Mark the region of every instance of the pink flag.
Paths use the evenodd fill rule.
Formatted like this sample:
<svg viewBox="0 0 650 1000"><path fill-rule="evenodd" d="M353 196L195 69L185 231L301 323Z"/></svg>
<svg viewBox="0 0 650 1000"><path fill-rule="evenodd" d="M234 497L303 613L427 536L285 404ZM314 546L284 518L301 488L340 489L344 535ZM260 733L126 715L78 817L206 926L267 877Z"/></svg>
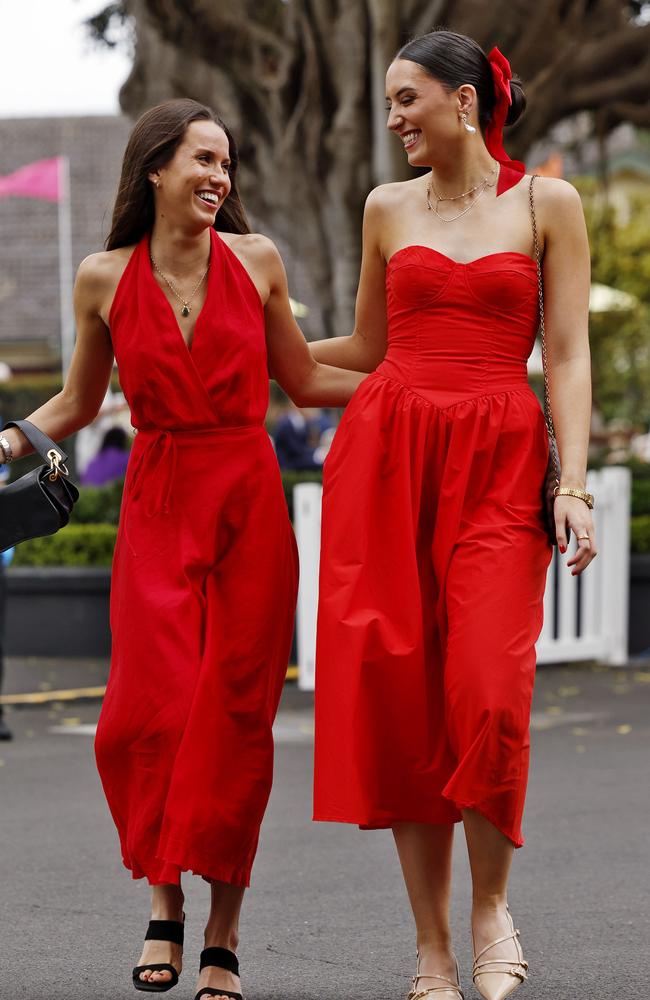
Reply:
<svg viewBox="0 0 650 1000"><path fill-rule="evenodd" d="M53 158L37 161L22 167L10 174L0 177L0 199L12 196L16 197L40 199L58 203L62 196L60 181L60 165L63 157L53 157Z"/></svg>

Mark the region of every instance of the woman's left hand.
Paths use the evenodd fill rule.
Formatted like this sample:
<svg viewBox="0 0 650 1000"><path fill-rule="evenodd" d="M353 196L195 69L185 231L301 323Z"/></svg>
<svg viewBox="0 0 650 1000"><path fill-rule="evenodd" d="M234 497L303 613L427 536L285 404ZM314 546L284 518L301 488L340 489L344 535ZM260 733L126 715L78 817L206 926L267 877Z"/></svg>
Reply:
<svg viewBox="0 0 650 1000"><path fill-rule="evenodd" d="M561 554L567 551L567 528L572 531L577 540L578 547L575 553L567 562L567 567L571 568L572 575L580 575L597 554L595 530L591 510L581 499L563 495L556 497L554 504L554 512L558 545Z"/></svg>

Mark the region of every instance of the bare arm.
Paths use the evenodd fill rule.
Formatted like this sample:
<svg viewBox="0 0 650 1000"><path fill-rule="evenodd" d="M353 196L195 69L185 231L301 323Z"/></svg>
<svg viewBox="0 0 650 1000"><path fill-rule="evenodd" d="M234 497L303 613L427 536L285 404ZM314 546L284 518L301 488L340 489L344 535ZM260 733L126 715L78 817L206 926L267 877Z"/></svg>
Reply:
<svg viewBox="0 0 650 1000"><path fill-rule="evenodd" d="M347 371L318 362L312 357L305 339L292 314L289 302L286 275L279 253L270 241L265 240L260 252L264 253L265 272L268 278L269 292L265 307L266 339L270 374L298 406L341 406L346 404L365 376L356 371Z"/></svg>
<svg viewBox="0 0 650 1000"><path fill-rule="evenodd" d="M540 183L541 205L545 235L544 276L549 392L561 463L561 486L585 489L591 411L591 371L588 332L590 274L590 256L585 222L579 195L571 185L561 181L546 180L544 187ZM566 545L566 523L576 535L593 534L593 524L590 512L582 500L559 496L554 504L560 545ZM593 539L590 548L585 547L576 561L578 572L585 567L597 550Z"/></svg>
<svg viewBox="0 0 650 1000"><path fill-rule="evenodd" d="M356 371L372 372L383 359L386 351L387 325L385 287L385 263L380 244L380 234L382 218L382 194L380 188L372 192L366 202L363 227L363 249L360 279L355 312L355 327L352 335L325 339L310 343L311 354L317 361Z"/></svg>
<svg viewBox="0 0 650 1000"><path fill-rule="evenodd" d="M74 292L74 302L77 338L69 372L62 390L26 418L46 434L56 440L61 440L92 421L99 411L109 383L113 362L113 352L108 330L99 314L106 282L102 267L98 266L95 255L83 262L78 271ZM17 428L9 428L5 433L16 459L34 451L25 437Z"/></svg>

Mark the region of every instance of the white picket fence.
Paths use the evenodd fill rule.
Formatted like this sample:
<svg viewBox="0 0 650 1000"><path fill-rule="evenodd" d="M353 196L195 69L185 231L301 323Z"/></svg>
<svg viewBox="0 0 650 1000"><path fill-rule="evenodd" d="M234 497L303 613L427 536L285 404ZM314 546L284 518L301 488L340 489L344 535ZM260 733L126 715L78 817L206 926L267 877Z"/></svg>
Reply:
<svg viewBox="0 0 650 1000"><path fill-rule="evenodd" d="M556 549L548 574L544 602L544 625L537 647L538 662L543 663L595 660L612 665L627 663L629 580L629 534L631 477L628 469L612 467L589 473L586 488L596 496L595 522L598 539L598 556L583 575L574 578L564 564L577 545L574 538L567 554L560 557ZM297 645L300 689L314 690L322 489L319 484L305 483L294 487L294 523L300 557L300 577L297 620Z"/></svg>

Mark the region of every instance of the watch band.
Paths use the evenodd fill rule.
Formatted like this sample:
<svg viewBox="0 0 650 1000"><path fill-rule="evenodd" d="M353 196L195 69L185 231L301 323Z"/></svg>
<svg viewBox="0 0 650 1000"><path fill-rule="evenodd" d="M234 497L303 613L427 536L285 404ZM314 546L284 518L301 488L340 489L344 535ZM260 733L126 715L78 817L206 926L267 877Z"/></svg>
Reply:
<svg viewBox="0 0 650 1000"><path fill-rule="evenodd" d="M0 449L2 450L4 458L4 464L10 464L13 460L13 452L9 441L4 435L0 434Z"/></svg>
<svg viewBox="0 0 650 1000"><path fill-rule="evenodd" d="M559 486L555 488L554 495L558 496L562 495L575 497L584 501L591 510L594 506L594 496L586 491L572 488Z"/></svg>

